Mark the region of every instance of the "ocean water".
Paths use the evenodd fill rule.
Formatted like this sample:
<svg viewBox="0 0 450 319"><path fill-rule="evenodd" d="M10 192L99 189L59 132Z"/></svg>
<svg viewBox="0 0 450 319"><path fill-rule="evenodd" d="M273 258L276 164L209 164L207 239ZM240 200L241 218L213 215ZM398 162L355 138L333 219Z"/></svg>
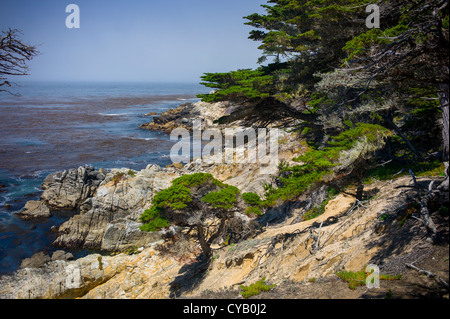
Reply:
<svg viewBox="0 0 450 319"><path fill-rule="evenodd" d="M48 220L27 222L17 218L14 213L23 209L26 201L38 199L41 193L40 187L44 178L52 172L81 166L87 164L99 168L118 168L125 167L139 170L152 163L164 166L170 163L169 153L173 143L166 134L139 129L139 125L151 121L152 117L143 116L150 112L161 112L188 102L198 101L196 94L206 93L210 90L197 84L173 83L133 83L23 82L12 88L13 95L0 91L0 274L8 273L17 269L23 259L31 256L38 251L45 250L50 253L55 250L50 246L55 237L50 231L51 226L58 226L70 217L66 214L57 214ZM73 252L76 257L87 252Z"/></svg>

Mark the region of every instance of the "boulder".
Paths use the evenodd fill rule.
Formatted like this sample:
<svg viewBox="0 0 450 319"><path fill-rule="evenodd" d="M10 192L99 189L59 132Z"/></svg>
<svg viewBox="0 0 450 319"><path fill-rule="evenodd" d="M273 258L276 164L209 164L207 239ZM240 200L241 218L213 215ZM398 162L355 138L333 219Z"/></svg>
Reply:
<svg viewBox="0 0 450 319"><path fill-rule="evenodd" d="M22 211L16 213L16 215L20 218L24 220L30 220L42 218L48 218L52 216L52 215L49 208L48 207L44 202L40 201L28 201Z"/></svg>
<svg viewBox="0 0 450 319"><path fill-rule="evenodd" d="M41 200L47 203L52 209L78 209L79 207L85 200L94 195L97 188L104 178L104 174L94 170L94 168L88 166L80 167L79 168L56 172L51 174L46 177L42 185L43 192L41 196Z"/></svg>
<svg viewBox="0 0 450 319"><path fill-rule="evenodd" d="M50 261L51 259L48 255L43 252L38 252L31 257L29 258L25 258L22 262L20 267L21 269L28 268L38 268L43 267L46 263Z"/></svg>
<svg viewBox="0 0 450 319"><path fill-rule="evenodd" d="M29 264L12 274L0 277L0 299L43 299L66 298L74 298L81 297L93 288L103 283L127 267L124 263L128 256L118 257L115 258L102 256L98 254L93 254L74 261L56 260L50 262L50 257L47 256L46 262L37 266Z"/></svg>
<svg viewBox="0 0 450 319"><path fill-rule="evenodd" d="M64 250L56 250L52 255L51 259L52 261L61 260L66 261L70 260L74 260L74 256L71 253L63 251Z"/></svg>
<svg viewBox="0 0 450 319"><path fill-rule="evenodd" d="M134 246L142 246L159 241L163 239L163 232L147 232L139 230L142 223L140 223L125 219L119 219L121 220L116 220L112 223L108 223L105 229L101 244L101 249L108 251L121 251Z"/></svg>

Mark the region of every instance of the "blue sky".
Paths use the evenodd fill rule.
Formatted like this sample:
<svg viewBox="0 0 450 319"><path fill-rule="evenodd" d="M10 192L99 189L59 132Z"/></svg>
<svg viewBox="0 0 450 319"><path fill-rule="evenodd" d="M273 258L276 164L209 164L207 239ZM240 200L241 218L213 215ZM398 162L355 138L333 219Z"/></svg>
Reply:
<svg viewBox="0 0 450 319"><path fill-rule="evenodd" d="M257 67L256 62L261 53L257 48L259 44L248 39L248 34L252 27L243 25L245 21L242 17L255 12L264 12L260 6L266 0L122 0L118 1L94 0L0 0L0 29L15 28L23 32L22 38L27 43L37 45L41 54L29 63L31 75L26 80L87 81L180 82L198 82L201 75L205 72L222 72L245 68ZM66 29L65 20L69 14L64 11L69 3L77 4L80 9L80 29Z"/></svg>

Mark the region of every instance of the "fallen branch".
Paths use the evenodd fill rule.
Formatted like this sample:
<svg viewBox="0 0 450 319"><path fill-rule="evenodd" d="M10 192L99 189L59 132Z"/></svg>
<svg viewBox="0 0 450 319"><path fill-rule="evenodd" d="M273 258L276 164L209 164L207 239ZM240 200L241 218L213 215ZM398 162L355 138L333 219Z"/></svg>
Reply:
<svg viewBox="0 0 450 319"><path fill-rule="evenodd" d="M362 207L367 208L364 204L369 202L370 200L361 201L357 199L356 199L352 206L346 213L347 216L351 216L349 215L356 209L358 209Z"/></svg>
<svg viewBox="0 0 450 319"><path fill-rule="evenodd" d="M412 170L413 169L409 169L409 173L412 177L413 183L414 183L414 187L418 188L417 187L418 185L417 186L417 181L415 176Z"/></svg>
<svg viewBox="0 0 450 319"><path fill-rule="evenodd" d="M448 291L449 287L449 284L439 276L429 271L421 269L412 264L405 264L407 267L415 270L419 272L419 274L424 274L428 276L426 277L433 278L439 283L444 286Z"/></svg>
<svg viewBox="0 0 450 319"><path fill-rule="evenodd" d="M310 234L310 238L311 238L315 241L314 245L311 250L310 253L313 254L317 253L317 252L319 248L319 242L321 235L322 232L321 231L323 223L323 221L322 221L319 227L318 233L317 237L314 233L314 230L311 229Z"/></svg>

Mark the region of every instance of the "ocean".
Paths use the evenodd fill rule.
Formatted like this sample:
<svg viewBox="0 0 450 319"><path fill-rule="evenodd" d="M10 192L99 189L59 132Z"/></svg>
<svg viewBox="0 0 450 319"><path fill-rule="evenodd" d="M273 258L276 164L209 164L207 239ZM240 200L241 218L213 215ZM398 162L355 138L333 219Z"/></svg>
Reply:
<svg viewBox="0 0 450 319"><path fill-rule="evenodd" d="M37 221L22 221L13 214L22 209L28 200L37 200L41 193L40 187L45 177L52 172L81 166L86 164L105 169L126 167L139 170L151 163L163 166L170 164L169 152L173 144L167 134L139 129L139 125L152 121L152 116L143 116L151 111L159 113L187 102L195 102L199 100L195 95L211 91L199 84L183 83L126 83L80 82L21 82L10 90L16 95L0 91L0 275L17 270L22 260L41 250L51 253L55 249L50 246L55 236L50 232L51 226L58 226L68 219L68 215L58 214L47 220ZM77 258L88 252L83 251L73 252Z"/></svg>

